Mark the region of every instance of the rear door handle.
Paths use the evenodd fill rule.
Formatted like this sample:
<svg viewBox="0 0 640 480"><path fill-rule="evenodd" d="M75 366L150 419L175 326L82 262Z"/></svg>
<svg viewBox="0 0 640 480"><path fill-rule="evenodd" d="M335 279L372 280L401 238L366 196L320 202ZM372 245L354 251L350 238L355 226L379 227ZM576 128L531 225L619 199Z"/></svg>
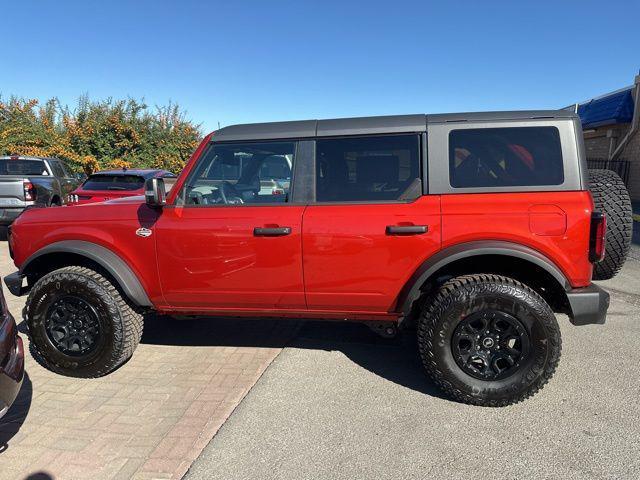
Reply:
<svg viewBox="0 0 640 480"><path fill-rule="evenodd" d="M255 227L253 231L254 236L285 236L291 234L291 227Z"/></svg>
<svg viewBox="0 0 640 480"><path fill-rule="evenodd" d="M386 235L416 235L423 234L428 232L428 225L388 225L386 228Z"/></svg>

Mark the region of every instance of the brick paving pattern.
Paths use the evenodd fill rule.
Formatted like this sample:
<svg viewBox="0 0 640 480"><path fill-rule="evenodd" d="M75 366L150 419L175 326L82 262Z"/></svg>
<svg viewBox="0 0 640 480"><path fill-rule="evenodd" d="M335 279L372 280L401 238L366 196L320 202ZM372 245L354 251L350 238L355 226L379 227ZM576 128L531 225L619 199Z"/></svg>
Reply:
<svg viewBox="0 0 640 480"><path fill-rule="evenodd" d="M68 378L48 372L27 355L25 381L17 402L0 422L0 480L20 479L42 472L55 479L177 479L181 477L279 352L295 328L294 322L259 320L176 320L159 317L146 322L143 340L130 362L104 378L87 380ZM14 297L4 288L5 295L11 311L20 324L24 298ZM6 250L6 242L0 242L0 276L15 270Z"/></svg>

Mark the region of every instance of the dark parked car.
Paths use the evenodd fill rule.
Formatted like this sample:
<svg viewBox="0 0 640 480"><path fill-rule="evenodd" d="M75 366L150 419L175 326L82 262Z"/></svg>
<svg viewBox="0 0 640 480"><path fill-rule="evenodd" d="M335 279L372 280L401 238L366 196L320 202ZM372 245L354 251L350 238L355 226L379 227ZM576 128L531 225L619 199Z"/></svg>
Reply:
<svg viewBox="0 0 640 480"><path fill-rule="evenodd" d="M0 287L0 417L2 417L9 409L16 397L22 384L24 373L24 356L23 343L17 332L17 328L13 317L9 312L6 304L1 286Z"/></svg>
<svg viewBox="0 0 640 480"><path fill-rule="evenodd" d="M167 179L176 178L176 175L169 171L157 169L120 169L116 170L108 170L97 172L89 176L82 185L81 185L69 195L68 204L80 204L101 202L113 199L132 196L144 195L144 187L146 179L155 178L162 178Z"/></svg>
<svg viewBox="0 0 640 480"><path fill-rule="evenodd" d="M26 208L33 205L52 206L59 206L63 204L71 191L78 185L78 179L70 173L62 160L53 158L32 157L13 155L0 157L0 225L9 225Z"/></svg>

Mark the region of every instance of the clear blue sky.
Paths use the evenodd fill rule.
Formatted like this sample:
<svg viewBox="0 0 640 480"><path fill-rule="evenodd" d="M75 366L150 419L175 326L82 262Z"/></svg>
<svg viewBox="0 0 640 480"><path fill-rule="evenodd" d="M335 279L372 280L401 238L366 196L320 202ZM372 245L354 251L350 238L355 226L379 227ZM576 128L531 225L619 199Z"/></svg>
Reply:
<svg viewBox="0 0 640 480"><path fill-rule="evenodd" d="M97 100L106 97L143 97L149 105L178 102L205 131L231 123L404 113L543 108L556 108L631 84L640 66L639 36L640 1L415 1L254 1L72 1L0 0L3 30L0 46L0 94L44 99L55 96L71 106L82 92Z"/></svg>

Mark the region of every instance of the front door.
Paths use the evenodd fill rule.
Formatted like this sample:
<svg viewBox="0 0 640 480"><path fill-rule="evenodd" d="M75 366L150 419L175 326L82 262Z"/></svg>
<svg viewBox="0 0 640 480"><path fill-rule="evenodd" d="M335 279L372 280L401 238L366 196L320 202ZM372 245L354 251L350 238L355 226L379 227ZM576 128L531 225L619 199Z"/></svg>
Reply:
<svg viewBox="0 0 640 480"><path fill-rule="evenodd" d="M186 310L238 310L238 305L247 310L305 309L302 269L302 252L301 231L304 206L291 205L290 190L293 165L295 161L296 142L213 143L203 154L187 179L173 206L165 207L155 226L160 280L165 300L170 306Z"/></svg>
<svg viewBox="0 0 640 480"><path fill-rule="evenodd" d="M423 261L439 250L441 237L440 196L423 195L421 175L421 136L417 134L318 139L316 143L316 199L304 212L303 241L305 282L307 303L310 310L342 311L369 313L385 313L394 309L397 297L403 286Z"/></svg>

